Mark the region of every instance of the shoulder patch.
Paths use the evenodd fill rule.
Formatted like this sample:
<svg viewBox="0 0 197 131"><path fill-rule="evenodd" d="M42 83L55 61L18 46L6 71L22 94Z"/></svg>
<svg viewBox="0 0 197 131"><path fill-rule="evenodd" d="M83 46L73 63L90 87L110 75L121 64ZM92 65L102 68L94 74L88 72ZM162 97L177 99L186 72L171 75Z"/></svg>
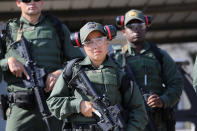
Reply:
<svg viewBox="0 0 197 131"><path fill-rule="evenodd" d="M10 19L9 18L8 23L17 23L18 25L18 19L16 18L12 18L14 19Z"/></svg>
<svg viewBox="0 0 197 131"><path fill-rule="evenodd" d="M19 20L15 18L13 19L8 20L8 22L7 22L9 27L13 28L11 29L15 31L19 26L20 24L19 25Z"/></svg>

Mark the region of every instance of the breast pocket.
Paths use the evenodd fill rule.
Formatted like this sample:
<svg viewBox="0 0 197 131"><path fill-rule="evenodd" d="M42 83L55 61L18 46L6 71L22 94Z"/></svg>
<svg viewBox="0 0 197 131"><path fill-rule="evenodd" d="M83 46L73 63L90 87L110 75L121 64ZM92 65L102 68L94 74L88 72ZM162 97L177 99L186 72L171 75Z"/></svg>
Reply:
<svg viewBox="0 0 197 131"><path fill-rule="evenodd" d="M115 104L120 103L121 100L118 82L118 78L117 75L114 70L105 70L104 73L104 82L106 86L107 93L107 97L108 96L110 100L112 105Z"/></svg>
<svg viewBox="0 0 197 131"><path fill-rule="evenodd" d="M160 63L156 60L158 59L150 58L145 58L144 61L145 66L147 69L146 70L147 74L154 75L158 75L159 72L161 72L161 67Z"/></svg>
<svg viewBox="0 0 197 131"><path fill-rule="evenodd" d="M53 35L52 31L48 30L41 30L37 33L37 37L32 39L33 40L33 44L37 44L38 47L44 47L42 46L47 47L51 47L53 42Z"/></svg>

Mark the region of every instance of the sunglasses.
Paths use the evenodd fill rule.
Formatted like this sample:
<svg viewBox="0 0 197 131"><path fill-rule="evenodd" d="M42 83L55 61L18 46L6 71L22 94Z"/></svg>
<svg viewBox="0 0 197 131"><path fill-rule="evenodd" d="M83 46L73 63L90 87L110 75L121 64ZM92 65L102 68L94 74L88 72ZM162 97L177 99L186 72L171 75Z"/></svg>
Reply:
<svg viewBox="0 0 197 131"><path fill-rule="evenodd" d="M132 30L142 30L146 29L146 27L145 23L130 23L132 24L127 24L126 27Z"/></svg>
<svg viewBox="0 0 197 131"><path fill-rule="evenodd" d="M20 0L20 1L25 3L29 3L33 0ZM37 2L42 1L40 0L34 0L32 1Z"/></svg>

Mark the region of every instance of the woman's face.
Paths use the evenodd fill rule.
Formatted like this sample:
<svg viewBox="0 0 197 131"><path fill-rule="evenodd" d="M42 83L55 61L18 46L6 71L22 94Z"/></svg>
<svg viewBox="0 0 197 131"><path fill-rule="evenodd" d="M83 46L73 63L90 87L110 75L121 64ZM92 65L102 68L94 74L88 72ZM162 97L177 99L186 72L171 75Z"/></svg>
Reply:
<svg viewBox="0 0 197 131"><path fill-rule="evenodd" d="M103 62L105 59L108 51L108 47L109 45L107 41L107 38L105 37L104 36L101 32L97 31L94 31L90 33L87 38L85 42L84 43L84 49L87 55L88 57L89 55L90 60L94 62Z"/></svg>

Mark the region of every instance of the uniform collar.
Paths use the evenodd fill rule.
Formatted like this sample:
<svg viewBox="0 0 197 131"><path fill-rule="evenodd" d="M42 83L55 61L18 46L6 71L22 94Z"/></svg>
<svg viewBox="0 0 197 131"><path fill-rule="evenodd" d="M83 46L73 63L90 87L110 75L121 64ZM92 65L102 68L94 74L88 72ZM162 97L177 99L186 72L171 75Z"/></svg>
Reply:
<svg viewBox="0 0 197 131"><path fill-rule="evenodd" d="M21 15L20 19L20 23L24 23L30 25L36 25L40 23L44 20L44 16L41 14L39 19L37 23L35 24L33 24L28 21Z"/></svg>
<svg viewBox="0 0 197 131"><path fill-rule="evenodd" d="M116 66L112 59L108 56L107 56L103 63L97 68L100 69L101 69L105 67L116 67ZM82 61L78 64L80 65L91 66L93 67L93 66L89 57L87 55L86 58Z"/></svg>
<svg viewBox="0 0 197 131"><path fill-rule="evenodd" d="M148 50L150 49L150 44L149 46L148 42L144 42L144 47L140 52L139 54L143 54L144 53ZM129 54L134 56L136 54L134 50L129 43L127 45L128 47L127 51Z"/></svg>

